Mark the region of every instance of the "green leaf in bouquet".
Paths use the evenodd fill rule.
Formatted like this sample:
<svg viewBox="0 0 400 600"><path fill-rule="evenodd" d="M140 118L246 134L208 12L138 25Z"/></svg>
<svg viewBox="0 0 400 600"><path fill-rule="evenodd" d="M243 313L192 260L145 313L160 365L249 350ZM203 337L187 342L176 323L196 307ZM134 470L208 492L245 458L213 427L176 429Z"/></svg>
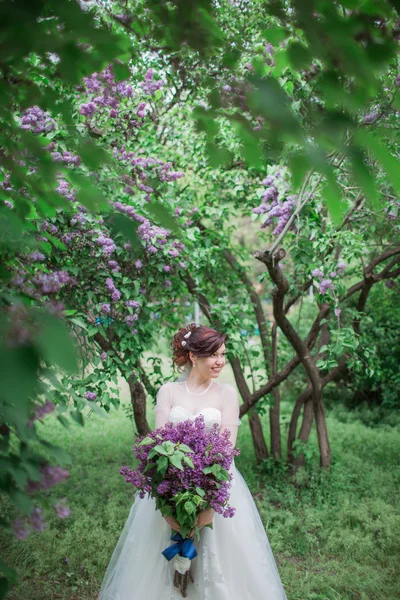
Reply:
<svg viewBox="0 0 400 600"><path fill-rule="evenodd" d="M174 454L173 455L169 457L169 460L172 465L181 470L184 470L182 465L181 458L180 458Z"/></svg>
<svg viewBox="0 0 400 600"><path fill-rule="evenodd" d="M168 467L169 463L168 458L165 456L161 456L157 462L157 472L161 472L163 476L164 475Z"/></svg>
<svg viewBox="0 0 400 600"><path fill-rule="evenodd" d="M217 476L216 474L217 479L221 480L222 481L228 481L229 479L229 472L225 469L221 467L219 472Z"/></svg>
<svg viewBox="0 0 400 600"><path fill-rule="evenodd" d="M155 446L154 450L156 450L158 454L161 454L165 456L168 456L169 454L165 448L161 445L156 445L158 446Z"/></svg>
<svg viewBox="0 0 400 600"><path fill-rule="evenodd" d="M200 496L196 495L192 497L192 500L196 506L198 506L202 505L204 501Z"/></svg>
<svg viewBox="0 0 400 600"><path fill-rule="evenodd" d="M143 472L144 473L153 468L156 466L155 463L153 463L149 462L144 469Z"/></svg>
<svg viewBox="0 0 400 600"><path fill-rule="evenodd" d="M154 447L149 453L147 457L149 459L150 459L157 455L158 454L156 450L155 449Z"/></svg>
<svg viewBox="0 0 400 600"><path fill-rule="evenodd" d="M185 444L180 444L178 449L184 452L188 452L193 453L193 450Z"/></svg>
<svg viewBox="0 0 400 600"><path fill-rule="evenodd" d="M205 491L199 487L196 487L195 490L199 496L203 498L205 494Z"/></svg>
<svg viewBox="0 0 400 600"><path fill-rule="evenodd" d="M150 445L155 442L154 441L152 437L147 436L137 445L139 446L143 446Z"/></svg>
<svg viewBox="0 0 400 600"><path fill-rule="evenodd" d="M189 501L186 501L184 505L184 507L186 511L189 515L196 511L196 506L193 502Z"/></svg>
<svg viewBox="0 0 400 600"><path fill-rule="evenodd" d="M183 461L186 465L192 468L194 468L194 464L191 458L187 456L184 456Z"/></svg>

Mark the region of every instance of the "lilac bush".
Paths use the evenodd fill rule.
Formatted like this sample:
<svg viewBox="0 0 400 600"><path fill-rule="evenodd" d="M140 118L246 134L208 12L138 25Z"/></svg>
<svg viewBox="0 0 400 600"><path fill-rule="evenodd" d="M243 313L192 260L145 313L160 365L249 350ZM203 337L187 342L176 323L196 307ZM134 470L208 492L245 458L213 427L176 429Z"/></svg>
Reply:
<svg viewBox="0 0 400 600"><path fill-rule="evenodd" d="M262 181L262 185L266 186L261 199L261 204L252 210L254 214L267 216L265 220L260 227L265 228L274 224L273 235L278 235L283 231L287 224L296 207L297 196L292 194L288 194L289 188L282 170L277 169L274 173L269 175ZM296 231L294 223L290 228L292 231Z"/></svg>

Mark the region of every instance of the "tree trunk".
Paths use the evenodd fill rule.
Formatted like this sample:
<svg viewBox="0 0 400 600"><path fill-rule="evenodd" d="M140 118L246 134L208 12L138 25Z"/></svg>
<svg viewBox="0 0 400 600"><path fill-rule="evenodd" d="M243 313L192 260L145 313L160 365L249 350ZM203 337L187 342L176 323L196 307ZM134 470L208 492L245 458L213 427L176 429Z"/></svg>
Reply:
<svg viewBox="0 0 400 600"><path fill-rule="evenodd" d="M270 409L270 426L271 448L271 453L274 458L278 459L282 459L281 437L280 428L280 392L278 388L274 388L272 393L274 398L274 405Z"/></svg>
<svg viewBox="0 0 400 600"><path fill-rule="evenodd" d="M297 427L298 421L301 411L303 405L306 400L311 397L311 387L309 387L301 393L297 398L292 412L289 428L287 442L287 459L288 463L294 466L296 465L296 459L293 453L293 446L294 442L297 438Z"/></svg>
<svg viewBox="0 0 400 600"><path fill-rule="evenodd" d="M249 419L250 426L253 442L256 459L256 462L259 463L264 459L268 458L269 455L263 432L260 418L257 412L253 410Z"/></svg>
<svg viewBox="0 0 400 600"><path fill-rule="evenodd" d="M141 382L132 374L128 379L129 388L130 388L131 401L133 409L134 420L137 430L136 435L144 435L150 432L151 430L146 417L146 392Z"/></svg>

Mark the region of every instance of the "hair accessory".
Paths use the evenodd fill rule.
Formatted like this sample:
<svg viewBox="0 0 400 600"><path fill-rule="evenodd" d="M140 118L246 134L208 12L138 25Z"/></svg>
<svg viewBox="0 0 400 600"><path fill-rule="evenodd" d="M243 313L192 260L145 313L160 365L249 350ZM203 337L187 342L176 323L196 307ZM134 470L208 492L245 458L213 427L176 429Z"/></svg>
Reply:
<svg viewBox="0 0 400 600"><path fill-rule="evenodd" d="M181 343L181 344L183 347L186 346L187 342L183 340Z"/></svg>
<svg viewBox="0 0 400 600"><path fill-rule="evenodd" d="M190 337L192 333L192 331L189 331L188 333L184 335L184 339L185 337L186 339Z"/></svg>

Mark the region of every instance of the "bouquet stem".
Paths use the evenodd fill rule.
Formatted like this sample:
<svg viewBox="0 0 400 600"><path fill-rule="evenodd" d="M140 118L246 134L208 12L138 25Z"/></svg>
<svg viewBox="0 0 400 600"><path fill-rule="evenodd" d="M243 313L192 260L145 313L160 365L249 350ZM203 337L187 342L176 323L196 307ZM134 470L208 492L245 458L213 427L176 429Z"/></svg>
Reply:
<svg viewBox="0 0 400 600"><path fill-rule="evenodd" d="M179 571L175 570L173 583L175 587L180 588L180 590L182 597L186 597L186 592L189 576L193 584L194 580L191 573L190 569L183 574L182 575Z"/></svg>

